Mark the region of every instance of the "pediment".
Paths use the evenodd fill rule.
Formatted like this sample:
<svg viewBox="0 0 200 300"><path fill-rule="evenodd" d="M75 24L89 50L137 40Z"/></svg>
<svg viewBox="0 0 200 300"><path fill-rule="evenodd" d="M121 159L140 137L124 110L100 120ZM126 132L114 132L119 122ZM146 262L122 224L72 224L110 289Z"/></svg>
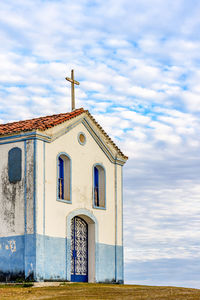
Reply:
<svg viewBox="0 0 200 300"><path fill-rule="evenodd" d="M66 134L74 128L80 124L83 124L84 126L95 141L112 163L116 163L122 165L127 161L128 157L125 156L117 146L106 133L102 128L96 121L88 111L85 111L85 113L72 120L62 123L62 125L55 126L54 128L48 129L45 132L48 138L48 142L52 142L62 136Z"/></svg>

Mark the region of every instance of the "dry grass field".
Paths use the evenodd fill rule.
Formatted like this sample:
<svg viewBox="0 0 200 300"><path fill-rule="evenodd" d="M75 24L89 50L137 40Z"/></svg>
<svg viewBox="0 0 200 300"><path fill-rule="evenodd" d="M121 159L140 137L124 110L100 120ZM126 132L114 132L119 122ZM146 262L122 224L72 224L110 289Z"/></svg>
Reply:
<svg viewBox="0 0 200 300"><path fill-rule="evenodd" d="M172 287L163 287L128 285L99 284L93 284L73 283L75 284L67 283L56 286L34 287L25 287L18 285L19 286L0 285L0 300L24 300L22 299L31 300L45 300L49 299L58 300L63 300L67 299L76 300L93 299L91 300L100 299L118 299L151 300L161 300L170 299L177 300L181 299L196 300L200 300L200 290L196 289L192 289Z"/></svg>

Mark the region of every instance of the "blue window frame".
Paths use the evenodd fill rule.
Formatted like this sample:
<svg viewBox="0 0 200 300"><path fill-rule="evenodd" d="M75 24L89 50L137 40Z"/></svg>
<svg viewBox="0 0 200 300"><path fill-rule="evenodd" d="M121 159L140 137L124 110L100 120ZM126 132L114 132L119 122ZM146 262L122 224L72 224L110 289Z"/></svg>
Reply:
<svg viewBox="0 0 200 300"><path fill-rule="evenodd" d="M98 167L94 167L94 194L95 206L99 206L99 172L97 168Z"/></svg>
<svg viewBox="0 0 200 300"><path fill-rule="evenodd" d="M60 199L64 199L64 162L62 158L60 156L59 159L59 174L58 183L59 187L58 185L59 197Z"/></svg>
<svg viewBox="0 0 200 300"><path fill-rule="evenodd" d="M58 167L57 174L58 178L57 181L57 200L60 201L71 203L71 160L69 156L65 153L61 153L58 155L57 162L57 169Z"/></svg>
<svg viewBox="0 0 200 300"><path fill-rule="evenodd" d="M106 209L106 181L105 170L103 166L99 164L96 164L93 169L93 204L94 208Z"/></svg>

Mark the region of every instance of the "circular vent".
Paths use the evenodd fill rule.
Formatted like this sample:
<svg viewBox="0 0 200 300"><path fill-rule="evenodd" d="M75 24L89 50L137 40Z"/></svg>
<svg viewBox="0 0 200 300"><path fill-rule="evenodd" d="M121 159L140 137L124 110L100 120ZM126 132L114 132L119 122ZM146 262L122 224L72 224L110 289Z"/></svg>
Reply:
<svg viewBox="0 0 200 300"><path fill-rule="evenodd" d="M80 132L78 135L78 140L81 145L84 145L86 142L86 137L84 133Z"/></svg>

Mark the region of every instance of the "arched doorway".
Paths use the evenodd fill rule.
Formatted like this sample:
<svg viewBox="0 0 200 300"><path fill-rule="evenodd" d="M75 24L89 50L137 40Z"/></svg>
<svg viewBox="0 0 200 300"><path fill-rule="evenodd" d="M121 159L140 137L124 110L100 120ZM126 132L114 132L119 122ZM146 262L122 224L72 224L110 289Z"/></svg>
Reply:
<svg viewBox="0 0 200 300"><path fill-rule="evenodd" d="M72 211L67 215L66 222L66 278L69 282L70 281L72 280L71 275L71 270L72 270L71 266L72 262L71 257L72 252L71 249L72 249L71 244L72 228L71 230L72 220L76 217L77 217L85 221L88 231L88 282L94 282L98 281L98 271L99 267L98 250L98 246L97 248L98 242L98 222L96 218L93 213L86 209L80 208L82 209L76 209Z"/></svg>
<svg viewBox="0 0 200 300"><path fill-rule="evenodd" d="M87 282L88 280L88 226L86 222L81 218L77 216L71 219L71 281L74 282Z"/></svg>

